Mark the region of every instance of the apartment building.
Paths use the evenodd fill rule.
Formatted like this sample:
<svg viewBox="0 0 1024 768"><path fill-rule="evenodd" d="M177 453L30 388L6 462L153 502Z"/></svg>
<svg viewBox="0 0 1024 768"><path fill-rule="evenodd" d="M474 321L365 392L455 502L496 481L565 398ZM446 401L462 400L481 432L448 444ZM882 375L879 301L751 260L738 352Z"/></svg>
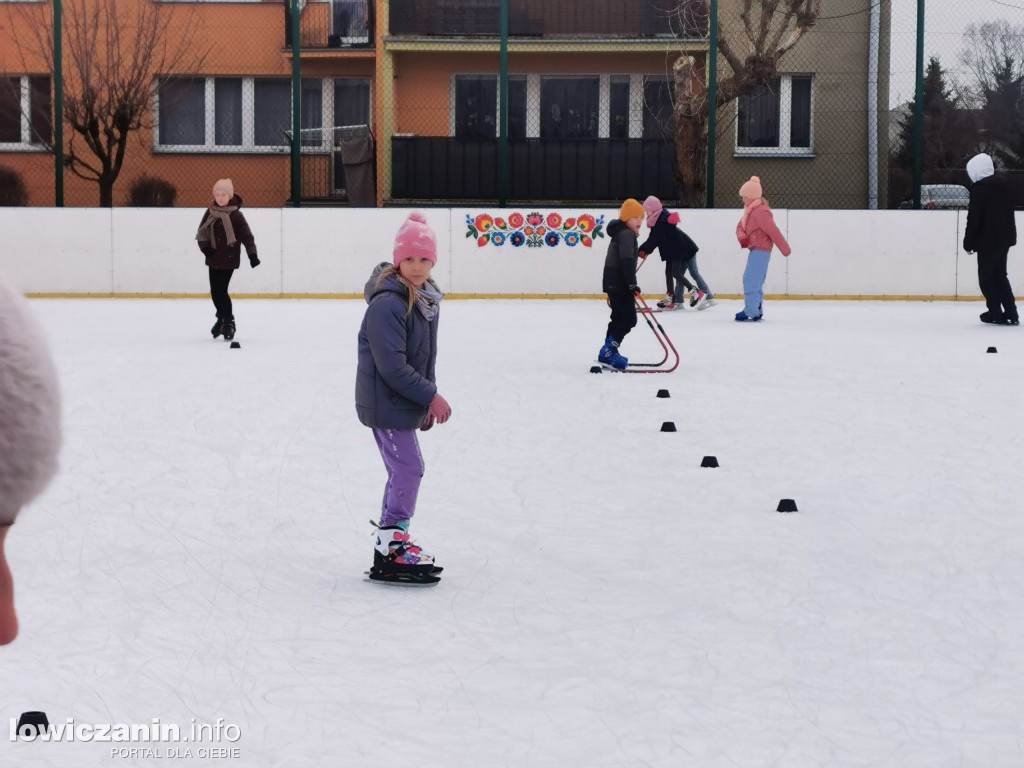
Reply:
<svg viewBox="0 0 1024 768"><path fill-rule="evenodd" d="M301 3L298 56L301 72L301 196L304 204L367 204L365 183L354 200L353 148L361 142L372 150L359 159L360 184L369 174L371 202L380 205L495 201L501 174L498 159L500 0L307 0ZM698 0L508 0L508 200L595 203L652 193L673 201L677 196L672 66L681 55L694 56L702 69L707 57L707 19ZM286 0L138 0L180 17L171 34L191 31L189 49L201 60L182 71L153 73L157 86L152 115L129 142L112 203L125 205L130 184L144 176L166 180L178 191L176 205L203 205L213 180L230 175L249 205L283 206L291 201L292 83L291 14ZM843 107L868 101L869 0L855 0L866 7L862 18L822 19L783 61L778 80L719 109L716 204L733 205L733 180L758 172L788 198L774 203L832 207L865 207L868 197L868 117ZM0 165L22 174L31 206L53 204L53 157L44 149L52 139L52 87L47 60L26 50L32 34L23 14L9 15L0 32L0 131ZM96 185L65 172L66 204L96 205ZM845 204L833 206L819 198L829 179L843 179ZM0 6L25 8L45 27L50 2L5 1ZM722 0L721 16L738 19L740 0ZM881 80L887 81L887 49L882 46ZM75 4L65 0L65 15Z"/></svg>

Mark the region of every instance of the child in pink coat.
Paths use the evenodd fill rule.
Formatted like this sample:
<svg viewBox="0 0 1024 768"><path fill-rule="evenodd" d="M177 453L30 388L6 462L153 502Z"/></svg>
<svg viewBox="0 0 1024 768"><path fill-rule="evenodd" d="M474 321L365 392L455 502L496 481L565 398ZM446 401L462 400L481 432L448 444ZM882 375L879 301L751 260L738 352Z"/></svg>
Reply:
<svg viewBox="0 0 1024 768"><path fill-rule="evenodd" d="M777 246L782 254L787 257L792 253L790 246L775 223L770 207L762 196L762 187L759 177L753 176L740 187L739 193L744 203L743 215L735 231L741 248L750 248L743 278L745 303L744 310L736 314L735 321L760 321L763 316L764 285L773 246Z"/></svg>

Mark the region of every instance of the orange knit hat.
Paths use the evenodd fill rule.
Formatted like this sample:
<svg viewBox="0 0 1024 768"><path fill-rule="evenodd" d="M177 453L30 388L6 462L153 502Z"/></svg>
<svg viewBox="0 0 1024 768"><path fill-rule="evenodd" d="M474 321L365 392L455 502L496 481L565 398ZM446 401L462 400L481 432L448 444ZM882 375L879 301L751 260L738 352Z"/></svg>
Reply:
<svg viewBox="0 0 1024 768"><path fill-rule="evenodd" d="M645 218L645 211L642 205L635 199L629 198L621 205L619 213L619 219L625 222L632 218Z"/></svg>

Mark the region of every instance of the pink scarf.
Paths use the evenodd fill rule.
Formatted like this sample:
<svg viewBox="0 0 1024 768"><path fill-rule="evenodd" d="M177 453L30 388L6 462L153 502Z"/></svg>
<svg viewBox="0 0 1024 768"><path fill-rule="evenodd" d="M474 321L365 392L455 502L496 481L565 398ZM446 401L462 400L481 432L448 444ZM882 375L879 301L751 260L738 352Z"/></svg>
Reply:
<svg viewBox="0 0 1024 768"><path fill-rule="evenodd" d="M763 198L754 198L747 203L744 208L744 212L741 221L742 228L746 231L746 226L748 218L753 209L761 205L765 204Z"/></svg>

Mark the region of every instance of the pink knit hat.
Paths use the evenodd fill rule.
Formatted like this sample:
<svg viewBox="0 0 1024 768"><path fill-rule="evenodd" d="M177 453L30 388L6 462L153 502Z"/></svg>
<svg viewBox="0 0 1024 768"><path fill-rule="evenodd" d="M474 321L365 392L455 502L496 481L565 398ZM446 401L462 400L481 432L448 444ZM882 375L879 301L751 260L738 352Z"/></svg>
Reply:
<svg viewBox="0 0 1024 768"><path fill-rule="evenodd" d="M432 265L437 265L437 253L436 236L427 223L425 215L418 211L412 211L399 229L395 240L393 252L395 265L398 266L402 260L417 257L425 257L431 261Z"/></svg>
<svg viewBox="0 0 1024 768"><path fill-rule="evenodd" d="M653 227L661 213L663 209L662 201L655 196L651 195L646 198L643 204L643 207L647 216L647 223L648 227Z"/></svg>
<svg viewBox="0 0 1024 768"><path fill-rule="evenodd" d="M760 178L757 176L752 176L749 180L742 185L739 191L739 195L742 197L753 198L759 198L763 196L763 193Z"/></svg>

